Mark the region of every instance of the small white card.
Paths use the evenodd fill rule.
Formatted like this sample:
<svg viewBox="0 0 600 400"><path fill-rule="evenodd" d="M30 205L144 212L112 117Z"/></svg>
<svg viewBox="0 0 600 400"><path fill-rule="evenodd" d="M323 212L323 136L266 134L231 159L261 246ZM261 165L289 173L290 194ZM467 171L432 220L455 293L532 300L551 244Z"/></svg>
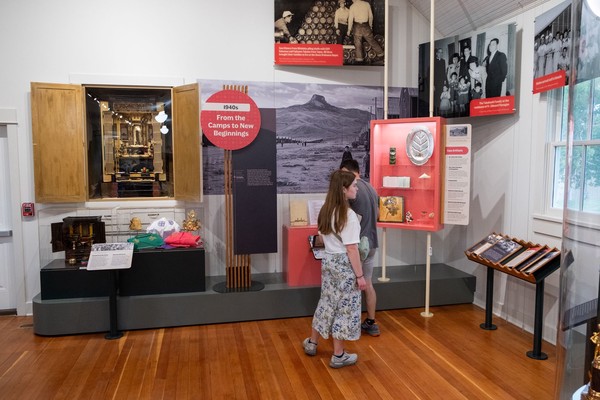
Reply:
<svg viewBox="0 0 600 400"><path fill-rule="evenodd" d="M308 200L307 204L308 204L309 221L309 225L317 225L318 223L318 217L320 210L322 207L325 201L323 200Z"/></svg>

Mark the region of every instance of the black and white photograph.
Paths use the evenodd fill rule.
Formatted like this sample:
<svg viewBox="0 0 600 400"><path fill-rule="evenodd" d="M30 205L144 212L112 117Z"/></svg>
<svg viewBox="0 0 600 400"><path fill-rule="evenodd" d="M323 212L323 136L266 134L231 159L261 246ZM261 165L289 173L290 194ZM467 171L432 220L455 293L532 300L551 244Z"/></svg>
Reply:
<svg viewBox="0 0 600 400"><path fill-rule="evenodd" d="M458 127L450 128L450 136L455 137L460 137L467 136L468 130L469 129L465 126L460 126L462 127Z"/></svg>
<svg viewBox="0 0 600 400"><path fill-rule="evenodd" d="M560 4L535 18L535 33L533 47L533 60L534 92L544 91L542 90L536 90L536 83L541 78L559 71L565 71L566 75L565 81L550 85L540 85L548 90L568 84L568 78L570 70L571 50L572 46L571 33L571 0Z"/></svg>
<svg viewBox="0 0 600 400"><path fill-rule="evenodd" d="M251 82L247 93L260 108L276 108L277 178L278 193L323 193L327 191L329 174L338 168L343 159L352 158L359 162L362 178L368 181L370 166L370 121L376 119L384 119L383 87L324 84L285 83ZM223 150L203 141L203 152L204 194L223 194ZM416 88L390 88L388 95L388 118L404 118L413 116L417 93ZM223 87L223 81L201 81L202 101Z"/></svg>
<svg viewBox="0 0 600 400"><path fill-rule="evenodd" d="M517 251L522 248L522 245L508 238L503 238L497 242L491 247L482 253L481 252L481 256L489 261L498 263L505 259L509 256Z"/></svg>
<svg viewBox="0 0 600 400"><path fill-rule="evenodd" d="M516 25L510 24L490 28L485 31L441 39L434 42L434 64L432 69L429 64L430 42L419 45L419 116L429 116L430 78L433 69L433 116L440 116L448 118L455 117L477 116L478 114L471 111L470 102L474 100L515 95L515 67ZM505 109L499 109L497 114L507 113Z"/></svg>
<svg viewBox="0 0 600 400"><path fill-rule="evenodd" d="M343 46L343 65L384 65L385 19L385 0L303 0L299 1L287 0L274 0L274 37L276 53L278 43L297 45L300 47L313 44ZM290 65L323 65L323 61L316 54L302 53L297 61L292 60Z"/></svg>

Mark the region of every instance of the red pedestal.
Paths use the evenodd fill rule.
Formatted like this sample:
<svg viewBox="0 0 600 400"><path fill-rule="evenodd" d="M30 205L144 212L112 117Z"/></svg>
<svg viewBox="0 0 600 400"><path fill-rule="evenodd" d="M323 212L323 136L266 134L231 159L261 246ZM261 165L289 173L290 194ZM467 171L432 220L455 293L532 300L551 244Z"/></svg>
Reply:
<svg viewBox="0 0 600 400"><path fill-rule="evenodd" d="M291 227L284 225L282 237L283 245L283 270L288 286L298 286L321 285L321 261L315 259L309 245L308 236L317 234L317 227L313 226Z"/></svg>

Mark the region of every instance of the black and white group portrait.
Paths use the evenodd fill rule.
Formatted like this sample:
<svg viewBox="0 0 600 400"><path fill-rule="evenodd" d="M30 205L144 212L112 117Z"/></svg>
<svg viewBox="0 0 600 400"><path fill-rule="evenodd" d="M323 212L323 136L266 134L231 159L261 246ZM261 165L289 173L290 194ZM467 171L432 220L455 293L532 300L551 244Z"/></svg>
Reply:
<svg viewBox="0 0 600 400"><path fill-rule="evenodd" d="M558 71L565 71L566 75L565 84L567 84L571 67L570 65L572 44L571 35L571 1L569 0L538 16L535 21L535 32L533 48L533 59L534 79L536 79L552 74Z"/></svg>
<svg viewBox="0 0 600 400"><path fill-rule="evenodd" d="M428 116L430 107L430 88L433 84L433 115L447 117L465 117L470 115L470 104L473 100L515 95L515 24L493 27L484 32L441 39L434 43L434 66L429 66L430 43L425 43L419 46L419 116Z"/></svg>

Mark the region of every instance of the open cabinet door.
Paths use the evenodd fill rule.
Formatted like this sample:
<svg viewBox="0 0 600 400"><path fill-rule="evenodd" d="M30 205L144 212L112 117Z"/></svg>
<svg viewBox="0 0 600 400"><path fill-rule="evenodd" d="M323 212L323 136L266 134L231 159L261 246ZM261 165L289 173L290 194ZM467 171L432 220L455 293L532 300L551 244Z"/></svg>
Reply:
<svg viewBox="0 0 600 400"><path fill-rule="evenodd" d="M173 88L172 108L173 112L173 156L174 195L177 200L192 201L202 201L202 159L200 117L200 92L198 83Z"/></svg>
<svg viewBox="0 0 600 400"><path fill-rule="evenodd" d="M43 203L82 202L87 199L87 173L84 122L84 100L82 87L77 85L39 83L31 82L31 93L32 134L34 171L35 193L36 202Z"/></svg>

